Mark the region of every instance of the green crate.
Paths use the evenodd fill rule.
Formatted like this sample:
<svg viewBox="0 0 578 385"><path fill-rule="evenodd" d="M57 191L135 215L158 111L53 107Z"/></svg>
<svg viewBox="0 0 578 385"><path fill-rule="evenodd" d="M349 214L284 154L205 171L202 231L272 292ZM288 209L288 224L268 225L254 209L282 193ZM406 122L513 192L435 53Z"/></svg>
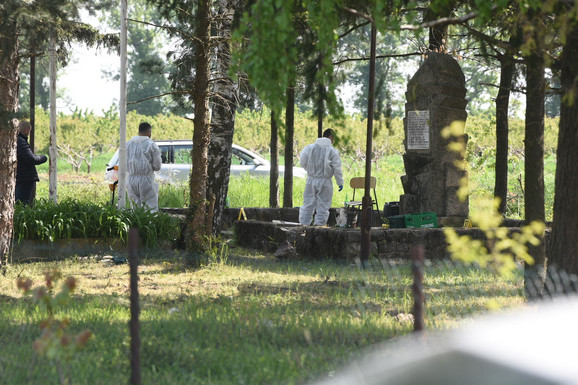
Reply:
<svg viewBox="0 0 578 385"><path fill-rule="evenodd" d="M389 216L388 218L389 228L405 228L406 226L405 219L405 215L397 215L393 216Z"/></svg>
<svg viewBox="0 0 578 385"><path fill-rule="evenodd" d="M407 214L405 216L405 228L437 228L437 216L435 212L423 212L425 213Z"/></svg>

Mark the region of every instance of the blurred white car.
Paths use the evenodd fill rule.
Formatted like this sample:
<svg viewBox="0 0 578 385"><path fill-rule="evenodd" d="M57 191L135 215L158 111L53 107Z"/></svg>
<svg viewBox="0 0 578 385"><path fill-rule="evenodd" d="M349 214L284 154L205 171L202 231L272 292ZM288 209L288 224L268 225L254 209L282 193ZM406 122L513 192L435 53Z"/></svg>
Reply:
<svg viewBox="0 0 578 385"><path fill-rule="evenodd" d="M191 154L192 146L192 140L163 140L161 141L155 141L158 145L161 152L162 162L161 170L156 173L156 179L161 182L170 183L188 182L192 164ZM240 146L233 144L232 150L231 169L231 175L241 175L245 173L252 176L259 176L268 177L270 173L270 162L258 155ZM118 149L107 165L107 170L105 173L105 179L110 182L116 180L116 171L113 167L118 165L119 157ZM293 177L306 178L307 174L303 168L299 167L293 167ZM279 166L279 174L281 178L284 174L284 166Z"/></svg>

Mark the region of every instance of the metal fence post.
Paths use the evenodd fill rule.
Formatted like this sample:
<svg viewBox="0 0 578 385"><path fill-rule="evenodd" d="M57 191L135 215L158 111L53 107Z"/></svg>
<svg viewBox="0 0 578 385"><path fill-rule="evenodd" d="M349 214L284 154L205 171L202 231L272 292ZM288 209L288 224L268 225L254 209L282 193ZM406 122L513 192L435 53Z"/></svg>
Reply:
<svg viewBox="0 0 578 385"><path fill-rule="evenodd" d="M413 310L414 322L414 331L422 331L425 329L424 320L424 302L423 282L424 268L423 268L425 256L424 246L420 244L421 245L413 245L411 253L412 265L413 281L412 290L414 302Z"/></svg>
<svg viewBox="0 0 578 385"><path fill-rule="evenodd" d="M130 306L131 316L130 323L131 349L131 385L141 385L140 355L140 345L139 304L138 281L138 266L139 262L138 253L138 229L134 228L130 228L128 236L129 252L130 280Z"/></svg>

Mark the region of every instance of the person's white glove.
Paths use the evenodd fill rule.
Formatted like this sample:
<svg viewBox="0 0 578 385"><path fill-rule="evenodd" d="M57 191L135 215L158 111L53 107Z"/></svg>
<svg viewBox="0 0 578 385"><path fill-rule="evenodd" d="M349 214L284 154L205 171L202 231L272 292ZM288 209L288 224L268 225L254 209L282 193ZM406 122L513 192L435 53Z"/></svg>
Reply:
<svg viewBox="0 0 578 385"><path fill-rule="evenodd" d="M339 187L338 191L342 191L343 187L343 185L339 185L341 186L337 186Z"/></svg>

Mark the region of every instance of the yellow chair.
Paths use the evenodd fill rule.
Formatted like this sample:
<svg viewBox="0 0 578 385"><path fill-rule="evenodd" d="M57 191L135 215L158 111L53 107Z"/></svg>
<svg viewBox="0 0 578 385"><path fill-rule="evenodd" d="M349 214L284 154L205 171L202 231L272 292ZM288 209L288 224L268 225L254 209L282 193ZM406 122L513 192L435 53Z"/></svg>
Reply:
<svg viewBox="0 0 578 385"><path fill-rule="evenodd" d="M357 190L362 190L358 196L361 195L361 199L363 197L365 186L365 177L355 177L350 179L350 186L353 190L353 195L351 201L345 202L345 208L350 207L358 209L362 209L362 200L356 200L355 198ZM372 176L370 179L370 188L373 192L372 204L372 208L375 207L375 211L379 213L379 205L377 200L376 191L376 178Z"/></svg>

